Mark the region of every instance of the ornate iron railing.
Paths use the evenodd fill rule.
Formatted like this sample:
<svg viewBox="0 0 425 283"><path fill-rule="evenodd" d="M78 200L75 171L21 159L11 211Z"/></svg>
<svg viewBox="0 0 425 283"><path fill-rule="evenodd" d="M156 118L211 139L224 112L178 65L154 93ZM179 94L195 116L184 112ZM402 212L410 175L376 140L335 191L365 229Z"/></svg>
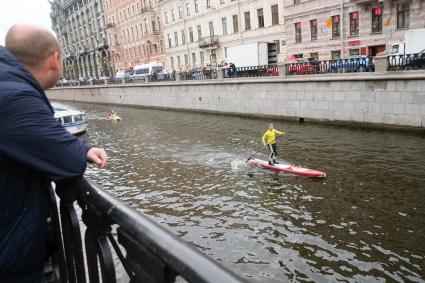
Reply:
<svg viewBox="0 0 425 283"><path fill-rule="evenodd" d="M174 282L179 275L189 282L206 282L229 283L243 281L227 269L203 254L191 245L186 243L147 217L138 212L103 190L95 184L83 178L79 178L66 183L58 184L55 190L60 199L60 208L58 213L56 198L52 188L50 192L53 213L51 217L58 249L54 257L59 269L57 282L83 283L88 282L100 282L109 283L117 282L117 277L114 260L121 263L131 282ZM81 223L76 209L78 205L81 209ZM84 240L81 235L85 227Z"/></svg>
<svg viewBox="0 0 425 283"><path fill-rule="evenodd" d="M225 69L225 77L256 77L271 76L275 76L279 75L279 68L277 65L273 64L271 65L252 66L244 67L237 67L236 69L236 73L234 73L234 69L230 68Z"/></svg>
<svg viewBox="0 0 425 283"><path fill-rule="evenodd" d="M192 70L180 73L181 79L182 80L202 80L217 79L217 70L215 69L200 69L198 70Z"/></svg>
<svg viewBox="0 0 425 283"><path fill-rule="evenodd" d="M404 70L421 69L425 69L425 52L421 52L423 53L410 54L400 55L388 55L388 68L390 71L397 70Z"/></svg>
<svg viewBox="0 0 425 283"><path fill-rule="evenodd" d="M360 72L367 72L374 71L374 66L373 61L371 57L361 57L357 58L353 58L334 60L329 60L321 61L313 60L302 62L291 63L287 63L286 67L288 76L289 75L320 74L327 73L337 73Z"/></svg>

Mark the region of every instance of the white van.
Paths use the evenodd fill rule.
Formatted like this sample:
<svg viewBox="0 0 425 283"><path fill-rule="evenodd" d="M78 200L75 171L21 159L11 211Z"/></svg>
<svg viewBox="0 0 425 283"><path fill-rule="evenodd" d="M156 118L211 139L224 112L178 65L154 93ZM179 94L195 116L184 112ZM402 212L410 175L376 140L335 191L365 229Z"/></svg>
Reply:
<svg viewBox="0 0 425 283"><path fill-rule="evenodd" d="M159 62L151 62L147 64L137 65L133 68L134 72L132 76L134 78L142 78L146 76L155 74L156 73L161 73L163 70L163 64Z"/></svg>

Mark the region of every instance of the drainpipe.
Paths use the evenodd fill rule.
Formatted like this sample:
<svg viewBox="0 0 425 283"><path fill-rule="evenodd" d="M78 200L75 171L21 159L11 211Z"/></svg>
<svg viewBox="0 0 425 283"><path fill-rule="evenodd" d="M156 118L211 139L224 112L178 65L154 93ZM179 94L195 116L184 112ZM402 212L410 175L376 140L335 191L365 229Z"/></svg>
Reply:
<svg viewBox="0 0 425 283"><path fill-rule="evenodd" d="M341 35L340 33L341 41L341 59L344 59L345 55L344 57L344 0L340 0L340 7L341 11L340 15L341 31L340 29Z"/></svg>

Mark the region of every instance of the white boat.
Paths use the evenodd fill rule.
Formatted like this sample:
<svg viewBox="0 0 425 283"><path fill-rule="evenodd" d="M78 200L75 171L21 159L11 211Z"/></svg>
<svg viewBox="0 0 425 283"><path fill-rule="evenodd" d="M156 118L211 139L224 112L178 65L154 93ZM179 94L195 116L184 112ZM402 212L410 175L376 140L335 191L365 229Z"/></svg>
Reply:
<svg viewBox="0 0 425 283"><path fill-rule="evenodd" d="M62 125L67 131L74 135L79 135L83 134L86 130L88 125L88 122L84 114L84 112L73 110L61 108L54 108L54 116L58 123Z"/></svg>

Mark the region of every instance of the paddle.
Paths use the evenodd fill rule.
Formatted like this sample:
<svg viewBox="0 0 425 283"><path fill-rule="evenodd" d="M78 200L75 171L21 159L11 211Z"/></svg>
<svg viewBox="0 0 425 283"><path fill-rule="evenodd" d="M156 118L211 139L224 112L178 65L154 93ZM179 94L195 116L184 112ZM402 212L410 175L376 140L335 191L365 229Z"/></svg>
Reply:
<svg viewBox="0 0 425 283"><path fill-rule="evenodd" d="M262 151L260 150L258 151L257 151L249 157L247 158L246 162L248 161L258 153ZM273 141L277 142L278 140L284 136L285 135L280 135Z"/></svg>

